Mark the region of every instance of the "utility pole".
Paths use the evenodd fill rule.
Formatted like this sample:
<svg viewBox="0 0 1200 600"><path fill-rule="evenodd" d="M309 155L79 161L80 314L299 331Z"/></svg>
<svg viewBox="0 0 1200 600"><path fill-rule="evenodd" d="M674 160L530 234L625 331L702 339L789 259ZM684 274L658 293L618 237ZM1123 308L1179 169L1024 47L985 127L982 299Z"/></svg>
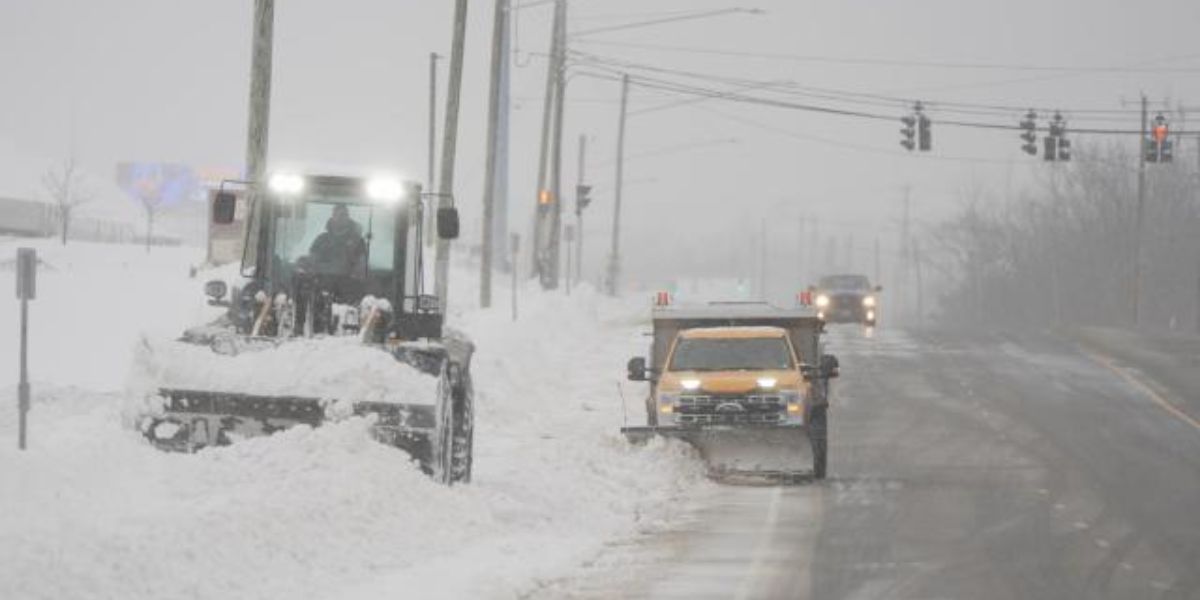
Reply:
<svg viewBox="0 0 1200 600"><path fill-rule="evenodd" d="M456 0L450 70L448 85L443 147L438 205L439 210L453 207L453 190L457 127L461 86L468 0ZM436 247L435 288L443 315L447 309L448 303L448 275L450 252L450 240L441 239L439 235Z"/></svg>
<svg viewBox="0 0 1200 600"><path fill-rule="evenodd" d="M508 262L510 256L506 246L509 239L509 163L511 67L511 35L512 9L511 0L506 5L503 24L503 32L501 45L503 58L501 62L500 73L499 112L497 123L497 150L493 214L494 224L493 243L495 247L493 255L500 263L501 270L506 272L510 269L514 269L515 265Z"/></svg>
<svg viewBox="0 0 1200 600"><path fill-rule="evenodd" d="M425 190L432 193L435 189L436 147L436 116L437 68L438 54L430 52L429 91L428 147L427 174ZM426 217L424 227L426 246L431 246L436 239L434 221L435 215L433 195L425 208Z"/></svg>
<svg viewBox="0 0 1200 600"><path fill-rule="evenodd" d="M898 305L898 313L903 314L911 310L910 281L910 272L912 251L910 226L911 186L904 186L904 192L901 231L901 262L898 275L897 295Z"/></svg>
<svg viewBox="0 0 1200 600"><path fill-rule="evenodd" d="M1142 283L1142 242L1145 198L1146 192L1146 168L1145 159L1146 153L1145 146L1147 137L1148 119L1148 110L1147 99L1144 92L1141 96L1141 133L1138 143L1137 151L1139 158L1139 164L1137 186L1137 199L1134 238L1134 269L1132 299L1132 314L1133 326L1136 330L1140 324L1140 302Z"/></svg>
<svg viewBox="0 0 1200 600"><path fill-rule="evenodd" d="M616 159L613 219L611 245L609 262L607 288L609 296L616 296L618 288L618 279L620 275L620 227L623 181L623 165L629 82L629 74L623 74L620 108L617 137L617 155Z"/></svg>
<svg viewBox="0 0 1200 600"><path fill-rule="evenodd" d="M559 63L560 56L565 54L565 40L560 39L560 21L564 20L565 0L555 0L551 41L550 47L543 106L542 127L540 140L539 161L532 246L533 272L539 279L544 289L549 289L548 256L547 250L550 204L558 199L551 197L548 187L549 156L552 137L551 129L556 108L556 93L558 89L558 81L556 75L562 67Z"/></svg>
<svg viewBox="0 0 1200 600"><path fill-rule="evenodd" d="M796 271L797 283L798 287L804 287L807 275L804 268L805 249L804 248L806 220L802 215L799 219L797 234L797 246Z"/></svg>
<svg viewBox="0 0 1200 600"><path fill-rule="evenodd" d="M913 240L913 255L915 275L916 297L916 325L919 327L923 326L923 315L924 317L923 304L922 275L921 264L921 255L918 241Z"/></svg>
<svg viewBox="0 0 1200 600"><path fill-rule="evenodd" d="M876 286L881 284L881 270L880 247L880 240L877 234L874 241L874 267L873 280Z"/></svg>
<svg viewBox="0 0 1200 600"><path fill-rule="evenodd" d="M585 134L580 134L578 139L577 180L576 188L577 192L575 212L576 212L576 227L575 276L576 283L582 280L583 229L583 211L585 207L581 204L582 200L579 195L585 180L586 154L586 138Z"/></svg>
<svg viewBox="0 0 1200 600"><path fill-rule="evenodd" d="M502 41L508 8L508 0L496 0L495 7L489 100L483 208L483 222L481 247L480 306L488 309L491 305L491 295L494 243L494 206L496 187L496 172L498 152L498 138L497 134L500 103L501 71L502 64L507 58L503 53Z"/></svg>
<svg viewBox="0 0 1200 600"><path fill-rule="evenodd" d="M556 59L557 67L555 71L555 102L550 189L552 199L548 243L548 259L547 272L550 276L548 289L557 289L561 267L562 203L561 185L563 145L563 122L565 102L566 32L566 0L556 0L562 7L557 25L557 35L559 39L558 52Z"/></svg>
<svg viewBox="0 0 1200 600"><path fill-rule="evenodd" d="M767 243L767 220L765 217L760 220L759 253L759 293L760 299L765 300L767 296L767 262L768 258Z"/></svg>
<svg viewBox="0 0 1200 600"><path fill-rule="evenodd" d="M255 0L252 40L252 58L248 116L246 156L246 178L252 183L248 192L253 210L262 210L262 204L256 200L263 186L268 151L272 70L274 0ZM152 235L147 231L147 250ZM267 270L271 270L271 261L267 261ZM152 224L152 212L149 217Z"/></svg>

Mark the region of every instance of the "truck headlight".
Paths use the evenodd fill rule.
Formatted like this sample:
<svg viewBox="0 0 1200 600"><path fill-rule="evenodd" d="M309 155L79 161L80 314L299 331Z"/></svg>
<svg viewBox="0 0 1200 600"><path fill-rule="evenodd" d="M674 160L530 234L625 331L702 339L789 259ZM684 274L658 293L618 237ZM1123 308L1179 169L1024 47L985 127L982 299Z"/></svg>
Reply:
<svg viewBox="0 0 1200 600"><path fill-rule="evenodd" d="M819 294L816 298L816 306L820 308L826 308L830 303L830 299L827 295L823 294Z"/></svg>
<svg viewBox="0 0 1200 600"><path fill-rule="evenodd" d="M396 203L402 200L405 192L402 182L396 179L388 178L377 178L369 181L367 185L367 194L374 201L386 204Z"/></svg>
<svg viewBox="0 0 1200 600"><path fill-rule="evenodd" d="M680 381L681 387L685 390L689 391L693 391L698 390L701 386L701 381L698 379L684 379Z"/></svg>
<svg viewBox="0 0 1200 600"><path fill-rule="evenodd" d="M777 382L776 378L768 377L765 377L757 379L757 383L758 387L765 389L769 389L774 388Z"/></svg>
<svg viewBox="0 0 1200 600"><path fill-rule="evenodd" d="M304 186L304 179L299 175L284 173L279 173L272 176L269 182L270 189L275 192L284 195L292 195L297 194L303 190Z"/></svg>
<svg viewBox="0 0 1200 600"><path fill-rule="evenodd" d="M876 301L875 297L871 296L865 296L862 301L864 307L868 308L872 308L876 305Z"/></svg>

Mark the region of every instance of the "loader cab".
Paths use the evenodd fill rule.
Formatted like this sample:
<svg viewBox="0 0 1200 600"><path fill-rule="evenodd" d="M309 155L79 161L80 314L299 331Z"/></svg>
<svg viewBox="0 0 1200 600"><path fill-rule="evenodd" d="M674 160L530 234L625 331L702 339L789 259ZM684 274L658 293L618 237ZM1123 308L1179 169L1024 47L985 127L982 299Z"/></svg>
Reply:
<svg viewBox="0 0 1200 600"><path fill-rule="evenodd" d="M243 252L242 275L252 281L241 293L243 322L254 313L243 307L281 296L296 299L303 314L310 299L319 297L332 305L358 306L366 299L386 299L394 318L388 329L389 337L407 339L440 337L442 320L439 302L424 295L423 280L421 185L392 179L367 179L351 177L275 174L264 189L259 190L251 208Z"/></svg>

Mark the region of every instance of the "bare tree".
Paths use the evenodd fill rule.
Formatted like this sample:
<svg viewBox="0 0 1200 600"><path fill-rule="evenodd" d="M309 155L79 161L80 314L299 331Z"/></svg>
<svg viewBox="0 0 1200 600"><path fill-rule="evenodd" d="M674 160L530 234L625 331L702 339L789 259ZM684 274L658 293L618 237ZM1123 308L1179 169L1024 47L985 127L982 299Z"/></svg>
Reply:
<svg viewBox="0 0 1200 600"><path fill-rule="evenodd" d="M72 214L76 207L93 199L93 195L82 187L82 178L74 157L71 156L49 170L43 175L42 182L44 189L52 201L56 220L59 224L61 244L65 245L67 241Z"/></svg>
<svg viewBox="0 0 1200 600"><path fill-rule="evenodd" d="M138 197L145 212L146 220L146 251L150 252L153 240L153 226L155 217L162 200L161 194L157 193L140 193Z"/></svg>

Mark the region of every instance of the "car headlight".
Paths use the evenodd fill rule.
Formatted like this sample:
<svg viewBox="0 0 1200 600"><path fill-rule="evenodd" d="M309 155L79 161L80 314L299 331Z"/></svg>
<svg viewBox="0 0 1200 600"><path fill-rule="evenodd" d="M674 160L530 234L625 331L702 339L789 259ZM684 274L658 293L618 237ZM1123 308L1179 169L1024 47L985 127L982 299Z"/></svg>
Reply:
<svg viewBox="0 0 1200 600"><path fill-rule="evenodd" d="M865 296L862 302L864 307L870 308L876 306L876 301L875 297L871 296Z"/></svg>
<svg viewBox="0 0 1200 600"><path fill-rule="evenodd" d="M827 295L821 294L816 297L816 306L820 308L827 307L830 303L830 299Z"/></svg>

